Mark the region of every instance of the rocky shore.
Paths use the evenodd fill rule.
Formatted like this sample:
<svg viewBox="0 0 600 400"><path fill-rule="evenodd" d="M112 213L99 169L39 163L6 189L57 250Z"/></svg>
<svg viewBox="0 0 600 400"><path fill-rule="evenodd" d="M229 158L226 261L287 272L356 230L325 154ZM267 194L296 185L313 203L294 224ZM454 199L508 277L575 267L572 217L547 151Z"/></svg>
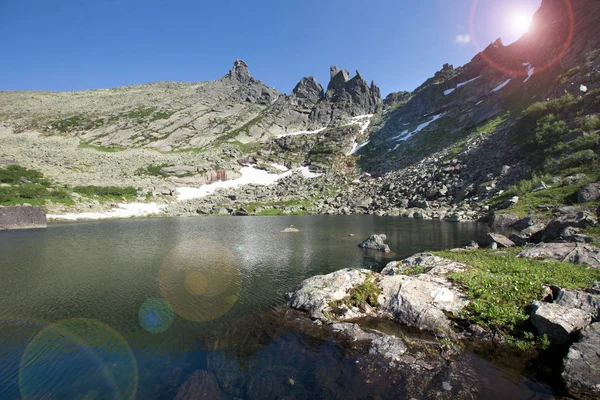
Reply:
<svg viewBox="0 0 600 400"><path fill-rule="evenodd" d="M462 353L466 342L489 342L501 347L536 348L543 354L545 347L569 349L560 370L553 373L561 376L565 390L574 398L589 399L600 397L600 359L596 353L600 342L600 249L594 239L578 233L579 229L597 225L597 216L564 209L551 222L539 223L539 230L531 232L525 247L507 250L516 245L505 236L490 234L488 243L474 244L447 252L445 257L424 252L387 265L380 273L361 269L343 269L327 275L308 278L286 297L289 307L303 311L318 325L328 325L355 340L369 342L373 353L389 361L420 368L427 358L423 355L415 357L419 346L400 337L370 333L355 322L368 317L390 320L407 327L432 333L439 344L437 359L451 359ZM514 299L515 304L522 304L521 313L523 320L517 324L507 322L501 314L515 311L503 311L504 305L493 306L497 321L483 322L485 303L479 296L486 296L468 276L481 280L478 269L499 271L490 284L501 286L508 283L510 293L505 293L506 299ZM513 289L511 280L525 273L524 279L530 279L529 285L540 285L529 292L520 293L516 281ZM524 237L524 231L535 225L519 218L510 225L522 228L516 235ZM548 268L566 271L537 279L535 271L544 271ZM498 304L506 301L499 298L490 300ZM538 337L527 345L525 338L531 339Z"/></svg>

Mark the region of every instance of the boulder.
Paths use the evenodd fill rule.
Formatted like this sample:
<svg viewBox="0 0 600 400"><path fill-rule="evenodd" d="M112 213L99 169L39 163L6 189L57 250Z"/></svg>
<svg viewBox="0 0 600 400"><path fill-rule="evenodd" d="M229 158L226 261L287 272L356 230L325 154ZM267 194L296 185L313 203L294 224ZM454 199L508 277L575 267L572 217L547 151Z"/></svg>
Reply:
<svg viewBox="0 0 600 400"><path fill-rule="evenodd" d="M535 326L540 334L546 334L551 343L556 344L571 344L571 335L587 326L591 321L590 315L580 310L573 308L568 308L558 304L534 302L532 306L531 319L532 324Z"/></svg>
<svg viewBox="0 0 600 400"><path fill-rule="evenodd" d="M594 268L600 268L600 249L587 244L575 243L541 243L533 247L527 249L521 252L518 257L542 260L552 259L554 260L588 265Z"/></svg>
<svg viewBox="0 0 600 400"><path fill-rule="evenodd" d="M577 196L577 203L585 203L598 200L600 197L600 183L593 183L584 186L583 188L578 191Z"/></svg>
<svg viewBox="0 0 600 400"><path fill-rule="evenodd" d="M358 244L358 247L386 252L390 252L391 251L388 245L384 243L387 239L387 236L383 234L374 234L364 241Z"/></svg>
<svg viewBox="0 0 600 400"><path fill-rule="evenodd" d="M594 323L583 330L580 334L580 341L572 346L563 362L563 367L562 378L570 395L576 398L583 399L596 399L600 398L600 323Z"/></svg>
<svg viewBox="0 0 600 400"><path fill-rule="evenodd" d="M462 309L468 305L468 299L456 289L448 279L438 276L424 274L410 277L399 275L383 278L380 283L382 291L378 301L383 315L409 326L422 330L426 330L437 333L443 333L453 337L456 336L454 332L447 314L458 315Z"/></svg>
<svg viewBox="0 0 600 400"><path fill-rule="evenodd" d="M500 214L494 213L491 220L489 224L490 227L509 227L518 222L521 219L517 215L509 214Z"/></svg>
<svg viewBox="0 0 600 400"><path fill-rule="evenodd" d="M330 303L345 299L349 294L350 290L364 283L367 278L372 275L372 271L361 269L343 269L327 275L322 275L313 277L301 282L294 292L287 294L288 304L290 307L308 312L311 317L315 319L329 320L326 314L331 310ZM348 318L353 317L349 314Z"/></svg>
<svg viewBox="0 0 600 400"><path fill-rule="evenodd" d="M464 264L436 256L429 253L421 253L410 257L401 262L391 262L381 272L382 275L402 275L411 270L415 270L415 266L423 273L427 273L433 275L443 275L456 272L464 272L468 267Z"/></svg>
<svg viewBox="0 0 600 400"><path fill-rule="evenodd" d="M587 292L565 289L561 289L555 299L555 303L568 308L577 309L589 314L594 322L600 322L600 293L594 292L594 286Z"/></svg>
<svg viewBox="0 0 600 400"><path fill-rule="evenodd" d="M0 230L34 229L42 228L46 228L47 224L47 218L46 213L41 207L21 206L16 206L14 207L0 207Z"/></svg>
<svg viewBox="0 0 600 400"><path fill-rule="evenodd" d="M301 231L298 229L293 225L291 225L291 226L287 228L280 232L285 233L297 233Z"/></svg>
<svg viewBox="0 0 600 400"><path fill-rule="evenodd" d="M505 236L500 234L494 233L488 233L487 238L488 244L496 243L498 247L502 248L506 248L515 247L515 243L513 242Z"/></svg>
<svg viewBox="0 0 600 400"><path fill-rule="evenodd" d="M573 175L569 176L564 179L563 183L568 186L577 184L589 178L585 174L581 173Z"/></svg>
<svg viewBox="0 0 600 400"><path fill-rule="evenodd" d="M551 242L562 238L565 229L570 227L583 229L594 226L596 225L597 221L596 217L591 214L584 212L580 212L571 208L564 208L558 211L561 215L556 218L546 225L546 227L541 231L534 235L534 242Z"/></svg>

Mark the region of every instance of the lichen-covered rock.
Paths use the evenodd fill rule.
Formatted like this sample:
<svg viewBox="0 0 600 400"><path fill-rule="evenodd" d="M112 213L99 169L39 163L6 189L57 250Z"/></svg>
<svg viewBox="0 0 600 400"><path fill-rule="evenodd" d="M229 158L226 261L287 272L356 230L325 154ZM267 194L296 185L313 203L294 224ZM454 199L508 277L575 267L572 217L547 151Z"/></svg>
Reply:
<svg viewBox="0 0 600 400"><path fill-rule="evenodd" d="M408 271L415 270L419 270L420 272L435 275L443 275L456 272L464 272L468 267L464 264L436 256L430 253L421 253L410 257L400 262L391 262L382 270L381 275L387 275L404 274Z"/></svg>
<svg viewBox="0 0 600 400"><path fill-rule="evenodd" d="M582 331L580 335L580 341L571 347L568 354L563 363L563 367L562 377L570 395L576 398L583 399L596 399L600 398L600 323L594 323Z"/></svg>
<svg viewBox="0 0 600 400"><path fill-rule="evenodd" d="M555 260L588 265L594 268L600 268L600 249L587 244L575 243L541 243L533 247L527 249L521 252L517 257L529 258L539 260L546 260L550 259Z"/></svg>
<svg viewBox="0 0 600 400"><path fill-rule="evenodd" d="M389 247L385 242L387 240L387 236L383 234L374 234L364 241L358 244L358 247L386 252L390 252L391 251Z"/></svg>
<svg viewBox="0 0 600 400"><path fill-rule="evenodd" d="M571 340L571 335L587 326L591 321L591 316L587 313L581 310L573 308L568 308L558 304L535 302L532 306L531 321L540 334L546 334L551 342L555 344L570 344Z"/></svg>
<svg viewBox="0 0 600 400"><path fill-rule="evenodd" d="M343 269L327 275L314 276L304 281L298 286L294 292L287 294L289 307L309 312L310 317L316 319L328 320L326 314L330 309L330 303L345 299L349 294L350 290L364 283L367 278L372 275L372 271L359 269Z"/></svg>
<svg viewBox="0 0 600 400"><path fill-rule="evenodd" d="M0 230L32 229L42 228L46 228L47 224L46 212L41 207L21 206L14 207L0 207Z"/></svg>
<svg viewBox="0 0 600 400"><path fill-rule="evenodd" d="M594 288L590 289L590 293L580 291L561 289L555 300L556 303L564 307L577 309L589 314L595 322L600 322L600 294L598 293L594 294Z"/></svg>
<svg viewBox="0 0 600 400"><path fill-rule="evenodd" d="M381 313L409 326L424 330L454 335L451 325L446 313L458 316L461 310L469 304L466 297L456 289L448 279L438 276L424 274L419 276L405 277L401 275L383 278L380 284L383 288L379 303ZM398 281L393 281L394 277Z"/></svg>

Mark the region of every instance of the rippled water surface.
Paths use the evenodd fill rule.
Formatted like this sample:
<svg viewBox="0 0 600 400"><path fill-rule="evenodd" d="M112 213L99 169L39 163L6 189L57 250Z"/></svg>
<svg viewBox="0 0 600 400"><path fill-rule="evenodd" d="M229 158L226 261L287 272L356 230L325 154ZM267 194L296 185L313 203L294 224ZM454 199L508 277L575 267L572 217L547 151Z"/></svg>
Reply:
<svg viewBox="0 0 600 400"><path fill-rule="evenodd" d="M349 267L381 268L386 262L421 251L457 247L487 234L484 226L366 216L304 217L182 218L110 221L51 224L47 230L0 232L0 398L89 399L170 399L185 393L196 393L196 398L363 398L376 392L365 383L349 383L357 373L356 363L334 339L312 337L286 321L282 315L283 296L305 278ZM494 379L500 391L515 398L534 398L540 391L521 378L505 378L502 372L482 366L482 379ZM386 233L393 254L385 255L360 250L355 244L372 233ZM293 223L302 232L288 235L279 232Z"/></svg>

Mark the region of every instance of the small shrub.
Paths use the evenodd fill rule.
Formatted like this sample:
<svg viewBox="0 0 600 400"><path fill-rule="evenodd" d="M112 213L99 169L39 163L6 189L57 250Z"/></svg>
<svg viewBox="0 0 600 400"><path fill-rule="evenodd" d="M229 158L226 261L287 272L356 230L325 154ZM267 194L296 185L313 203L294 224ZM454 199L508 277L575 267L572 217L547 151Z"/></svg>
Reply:
<svg viewBox="0 0 600 400"><path fill-rule="evenodd" d="M79 194L89 197L94 197L96 196L106 198L129 198L133 197L137 195L137 189L131 186L127 187L103 186L79 186L73 188L73 191Z"/></svg>
<svg viewBox="0 0 600 400"><path fill-rule="evenodd" d="M599 118L595 116L590 116L592 117L585 117L581 123L581 129L586 132L591 132L600 129L600 118Z"/></svg>
<svg viewBox="0 0 600 400"><path fill-rule="evenodd" d="M546 161L545 166L546 169L557 173L571 168L575 168L593 165L598 161L598 157L593 150L589 149L565 155L556 159L552 158Z"/></svg>
<svg viewBox="0 0 600 400"><path fill-rule="evenodd" d="M11 165L5 168L0 168L0 183L17 184L25 183L24 180L28 181L32 183L38 183L48 187L49 183L44 177L42 173L38 171L25 168L18 165Z"/></svg>

